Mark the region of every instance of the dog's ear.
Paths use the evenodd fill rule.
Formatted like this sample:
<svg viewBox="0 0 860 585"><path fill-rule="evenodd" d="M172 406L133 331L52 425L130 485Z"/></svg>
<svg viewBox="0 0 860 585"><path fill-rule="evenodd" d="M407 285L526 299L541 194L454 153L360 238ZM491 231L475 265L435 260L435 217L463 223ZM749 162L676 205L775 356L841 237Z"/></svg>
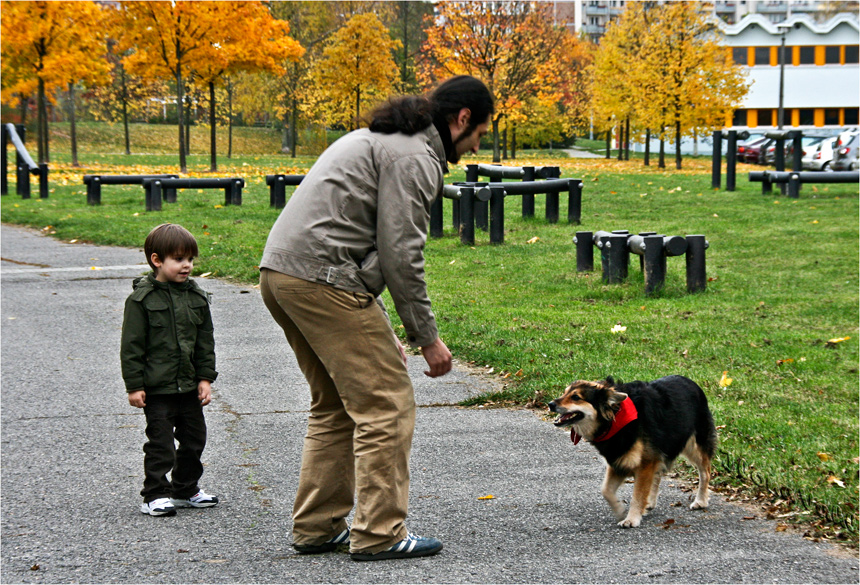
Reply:
<svg viewBox="0 0 860 585"><path fill-rule="evenodd" d="M615 416L621 407L621 403L629 396L626 394L621 392L617 392L611 388L604 389L605 395L604 399L600 401L598 408L601 417L606 420L613 420Z"/></svg>
<svg viewBox="0 0 860 585"><path fill-rule="evenodd" d="M610 387L614 387L615 385L615 381L613 377L611 376L607 376L604 381L605 386Z"/></svg>

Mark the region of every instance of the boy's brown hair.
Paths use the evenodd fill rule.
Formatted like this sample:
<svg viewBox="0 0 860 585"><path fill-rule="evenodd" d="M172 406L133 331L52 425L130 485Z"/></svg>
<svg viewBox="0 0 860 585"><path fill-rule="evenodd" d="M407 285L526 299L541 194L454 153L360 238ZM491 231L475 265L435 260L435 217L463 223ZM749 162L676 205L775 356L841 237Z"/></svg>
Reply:
<svg viewBox="0 0 860 585"><path fill-rule="evenodd" d="M198 246L194 236L185 228L176 224L165 223L153 228L145 240L144 249L147 261L156 274L157 270L152 261L152 254L155 253L162 262L169 257L184 256L189 255L196 258L199 254Z"/></svg>

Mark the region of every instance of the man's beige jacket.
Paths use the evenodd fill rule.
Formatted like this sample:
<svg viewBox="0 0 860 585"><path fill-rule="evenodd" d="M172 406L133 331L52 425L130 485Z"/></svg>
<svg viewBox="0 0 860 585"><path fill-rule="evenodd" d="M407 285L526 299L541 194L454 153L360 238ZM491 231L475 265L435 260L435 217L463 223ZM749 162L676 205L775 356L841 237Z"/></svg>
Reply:
<svg viewBox="0 0 860 585"><path fill-rule="evenodd" d="M409 344L414 347L430 345L439 336L425 281L424 254L431 205L441 193L447 165L443 143L436 128L432 125L414 135L373 133L366 129L354 131L333 143L319 158L284 208L269 234L260 266L308 281L325 283L340 289L379 295L387 286L406 332Z"/></svg>

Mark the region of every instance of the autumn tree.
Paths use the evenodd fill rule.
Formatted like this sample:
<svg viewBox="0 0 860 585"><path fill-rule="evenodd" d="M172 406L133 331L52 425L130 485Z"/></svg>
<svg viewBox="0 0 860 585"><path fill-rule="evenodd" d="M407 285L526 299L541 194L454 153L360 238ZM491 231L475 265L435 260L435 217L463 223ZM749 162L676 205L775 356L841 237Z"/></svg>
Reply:
<svg viewBox="0 0 860 585"><path fill-rule="evenodd" d="M391 93L399 74L391 52L400 46L399 41L391 39L387 29L373 13L355 15L340 29L331 36L323 53L323 57L316 66L318 82L315 89L330 102L330 122L342 124L353 130L363 110Z"/></svg>
<svg viewBox="0 0 860 585"><path fill-rule="evenodd" d="M207 1L191 2L171 2L162 0L148 1L130 1L120 3L125 18L124 25L125 34L119 40L118 51L131 53L124 59L124 64L130 72L149 78L172 79L175 83L178 126L179 163L181 172L187 172L183 103L184 84L191 65L198 56L211 47L214 31L231 24L220 20L221 14L216 2Z"/></svg>
<svg viewBox="0 0 860 585"><path fill-rule="evenodd" d="M82 80L93 82L104 72L104 40L100 23L101 11L95 3L87 0L79 2L59 1L2 2L0 49L2 56L2 74L5 97L11 94L30 95L35 91L37 95L37 138L39 162L50 162L49 150L47 105L49 100L54 100L53 91L67 89Z"/></svg>
<svg viewBox="0 0 860 585"><path fill-rule="evenodd" d="M496 101L496 113L492 120L494 161L500 162L499 135L499 120L509 114L540 89L538 71L541 65L552 59L554 54L562 45L566 32L553 24L550 4L515 0L508 2L443 1L437 4L438 17L428 21L427 36L419 67L419 78L427 86L452 75L467 74L484 80Z"/></svg>
<svg viewBox="0 0 860 585"><path fill-rule="evenodd" d="M259 1L232 0L213 3L218 20L229 25L214 28L208 36L208 41L195 55L189 66L191 75L208 89L210 136L210 171L217 171L216 134L216 98L215 87L225 82L225 76L240 71L266 71L278 74L286 73L281 64L288 60L297 60L305 51L296 41L288 36L290 26L286 21L274 19L265 6Z"/></svg>

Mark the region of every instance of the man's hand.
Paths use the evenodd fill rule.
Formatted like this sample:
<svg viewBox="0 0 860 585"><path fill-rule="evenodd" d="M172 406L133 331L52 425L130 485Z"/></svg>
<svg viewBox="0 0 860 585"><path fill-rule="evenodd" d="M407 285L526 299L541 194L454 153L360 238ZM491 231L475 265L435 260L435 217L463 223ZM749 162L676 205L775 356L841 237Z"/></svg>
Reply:
<svg viewBox="0 0 860 585"><path fill-rule="evenodd" d="M429 367L429 371L424 371L425 375L433 378L441 376L449 372L452 368L452 354L444 343L441 338L437 338L431 345L421 347L422 354Z"/></svg>
<svg viewBox="0 0 860 585"><path fill-rule="evenodd" d="M407 365L407 356L404 348L399 338L395 333L394 337L402 360L405 365Z"/></svg>
<svg viewBox="0 0 860 585"><path fill-rule="evenodd" d="M139 390L132 392L128 393L128 400L130 405L137 408L141 408L145 407L146 394L144 390Z"/></svg>
<svg viewBox="0 0 860 585"><path fill-rule="evenodd" d="M198 383L198 395L201 405L204 406L208 405L211 401L211 382L207 380L200 380Z"/></svg>

